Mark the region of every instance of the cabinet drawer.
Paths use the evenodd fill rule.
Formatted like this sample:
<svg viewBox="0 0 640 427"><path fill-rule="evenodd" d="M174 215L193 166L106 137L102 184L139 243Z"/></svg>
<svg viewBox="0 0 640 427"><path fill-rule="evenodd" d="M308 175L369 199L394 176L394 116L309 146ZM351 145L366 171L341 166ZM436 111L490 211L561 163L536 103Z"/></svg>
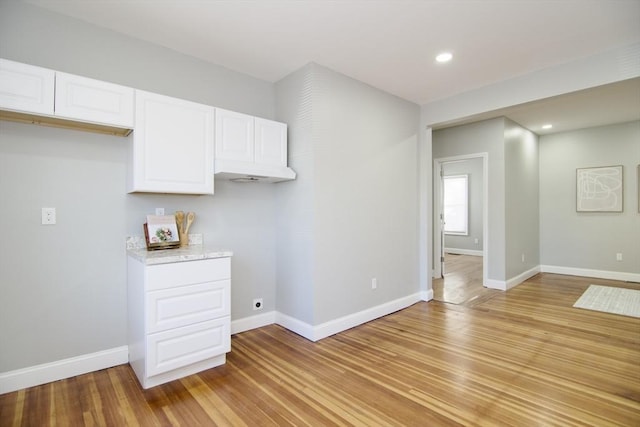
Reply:
<svg viewBox="0 0 640 427"><path fill-rule="evenodd" d="M204 322L193 325L152 334L147 336L147 353L146 370L147 376L151 376L183 367L230 351L230 321L228 316L220 319Z"/></svg>
<svg viewBox="0 0 640 427"><path fill-rule="evenodd" d="M230 258L219 258L213 259L183 262L168 264L149 266L147 270L147 290L155 290L221 280L230 279Z"/></svg>
<svg viewBox="0 0 640 427"><path fill-rule="evenodd" d="M152 333L226 316L230 315L230 280L219 281L147 292L146 299L147 332Z"/></svg>

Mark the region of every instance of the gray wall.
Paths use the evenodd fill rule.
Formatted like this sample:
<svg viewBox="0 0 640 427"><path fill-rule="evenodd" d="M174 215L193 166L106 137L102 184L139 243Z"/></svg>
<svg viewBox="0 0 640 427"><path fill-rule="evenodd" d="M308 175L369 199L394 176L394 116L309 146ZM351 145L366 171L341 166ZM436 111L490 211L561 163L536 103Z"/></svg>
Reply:
<svg viewBox="0 0 640 427"><path fill-rule="evenodd" d="M488 280L506 281L539 265L538 162L538 140L536 135L504 117L440 130L433 132L433 158L436 159L484 152L488 153L488 236L484 236L488 249ZM521 261L521 255L525 253L525 262Z"/></svg>
<svg viewBox="0 0 640 427"><path fill-rule="evenodd" d="M442 166L444 176L461 175L468 175L468 201L469 205L468 220L468 235L464 236L460 235L452 235L446 234L444 238L445 242L445 248L450 249L459 249L475 251L483 251L483 162L482 158L474 158L465 160L444 163ZM475 243L475 239L478 239L478 243Z"/></svg>
<svg viewBox="0 0 640 427"><path fill-rule="evenodd" d="M590 128L540 137L540 240L541 264L546 265L619 272L640 273L640 215L638 211L638 173L637 168L640 163L640 121ZM623 165L624 181L624 211L620 213L576 213L576 168ZM623 253L623 262L616 261L615 253Z"/></svg>
<svg viewBox="0 0 640 427"><path fill-rule="evenodd" d="M504 140L504 117L466 125L433 131L432 155L434 159L486 152L488 157L488 236L484 236L485 244L489 253L487 278L495 280L505 281L505 189Z"/></svg>
<svg viewBox="0 0 640 427"><path fill-rule="evenodd" d="M510 120L505 120L504 140L505 154L505 205L506 209L505 220L505 249L506 279L512 278L539 265L539 163L538 136Z"/></svg>
<svg viewBox="0 0 640 427"><path fill-rule="evenodd" d="M279 184L277 195L277 286L276 291L277 311L311 325L314 321L314 309L315 291L313 274L315 269L314 228L315 194L313 115L314 65L310 64L277 82L276 87L277 101L276 106L278 119L288 123L289 144L288 149L289 165L298 173L295 182L287 182Z"/></svg>
<svg viewBox="0 0 640 427"><path fill-rule="evenodd" d="M210 196L125 194L126 147L130 139L31 125L0 122L0 221L6 226L0 245L0 372L11 370L126 345L126 257L124 243L126 235L140 235L144 216L163 206L169 214L177 210L194 211L197 215L191 232L203 233L205 243L233 250L232 320L254 315L250 304L254 297L264 297L265 311L275 310L275 193L277 185L242 185L216 180L216 195ZM19 2L0 2L0 57L105 80L273 119L275 107L274 85L149 44L129 38ZM41 207L56 207L59 223L54 226L40 226Z"/></svg>
<svg viewBox="0 0 640 427"><path fill-rule="evenodd" d="M418 162L417 158L418 140L419 107L316 64L311 64L277 84L278 107L282 96L284 106L298 105L298 109L284 108L282 118L290 123L292 132L305 135L292 141L291 161L300 174L300 180L280 187L282 207L286 207L287 224L292 226L278 243L280 253L293 255L285 261L283 256L278 269L278 311L316 325L418 292ZM300 313L309 296L313 296L313 313ZM372 277L378 278L378 289L371 290ZM305 270L312 273L311 280L304 274Z"/></svg>

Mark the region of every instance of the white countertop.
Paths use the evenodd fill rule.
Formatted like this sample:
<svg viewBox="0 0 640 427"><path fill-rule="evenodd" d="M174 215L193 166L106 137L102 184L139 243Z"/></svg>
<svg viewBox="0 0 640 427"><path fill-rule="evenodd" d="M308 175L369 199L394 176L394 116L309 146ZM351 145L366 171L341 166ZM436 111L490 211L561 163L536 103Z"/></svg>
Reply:
<svg viewBox="0 0 640 427"><path fill-rule="evenodd" d="M188 246L172 249L153 250L149 251L144 248L131 248L127 249L127 254L135 259L139 260L146 265L151 265L172 263L199 260L208 259L230 257L233 255L233 251L216 248L210 248L203 245L190 245Z"/></svg>

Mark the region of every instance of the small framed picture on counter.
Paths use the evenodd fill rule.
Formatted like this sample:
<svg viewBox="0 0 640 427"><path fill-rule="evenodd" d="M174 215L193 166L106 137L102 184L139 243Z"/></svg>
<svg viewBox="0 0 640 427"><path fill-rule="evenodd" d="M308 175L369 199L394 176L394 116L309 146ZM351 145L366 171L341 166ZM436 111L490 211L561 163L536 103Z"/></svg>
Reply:
<svg viewBox="0 0 640 427"><path fill-rule="evenodd" d="M180 241L175 216L169 215L147 215L147 221L144 225L144 230L147 248L148 250L159 249L166 249L180 246Z"/></svg>

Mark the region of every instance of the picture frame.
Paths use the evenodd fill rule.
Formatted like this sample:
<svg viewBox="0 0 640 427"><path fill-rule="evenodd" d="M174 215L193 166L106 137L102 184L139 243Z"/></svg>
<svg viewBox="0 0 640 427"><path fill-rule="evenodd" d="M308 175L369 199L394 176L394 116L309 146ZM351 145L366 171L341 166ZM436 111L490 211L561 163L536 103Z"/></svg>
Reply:
<svg viewBox="0 0 640 427"><path fill-rule="evenodd" d="M617 165L611 166L580 168L576 169L576 208L577 212L623 212L623 165Z"/></svg>
<svg viewBox="0 0 640 427"><path fill-rule="evenodd" d="M181 246L180 245L180 240L175 216L169 215L147 215L147 222L143 225L146 243L148 250L163 249L167 249Z"/></svg>

